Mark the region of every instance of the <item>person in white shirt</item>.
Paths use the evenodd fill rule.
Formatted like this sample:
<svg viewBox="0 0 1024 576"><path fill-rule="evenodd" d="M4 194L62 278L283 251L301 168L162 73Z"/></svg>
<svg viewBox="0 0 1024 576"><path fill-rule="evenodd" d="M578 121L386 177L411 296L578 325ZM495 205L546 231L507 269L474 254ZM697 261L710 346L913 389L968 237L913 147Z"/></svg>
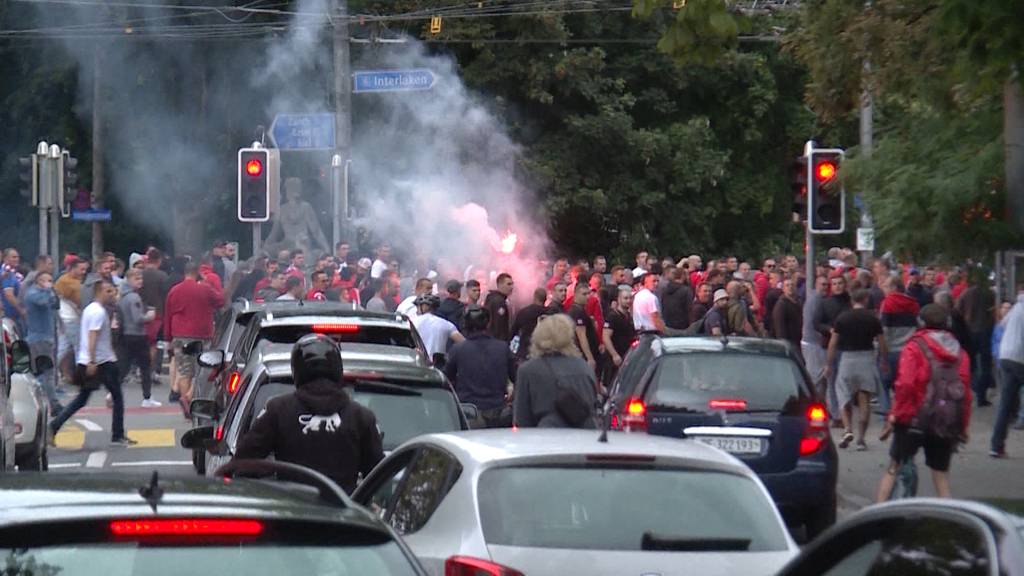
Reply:
<svg viewBox="0 0 1024 576"><path fill-rule="evenodd" d="M411 319L424 344L427 354L439 368L443 368L449 341L456 343L463 341L464 337L452 323L434 314L440 304L440 298L436 295L428 293L417 298L416 303L419 314Z"/></svg>
<svg viewBox="0 0 1024 576"><path fill-rule="evenodd" d="M643 288L634 295L633 310L633 319L636 330L641 331L656 331L664 333L666 329L662 316L658 299L655 293L659 280L658 274L645 274L642 279Z"/></svg>
<svg viewBox="0 0 1024 576"><path fill-rule="evenodd" d="M637 265L632 271L632 274L635 279L648 273L647 262L649 255L647 251L642 251L636 254L635 260Z"/></svg>
<svg viewBox="0 0 1024 576"><path fill-rule="evenodd" d="M1024 384L1024 291L1017 295L1017 301L1006 316L1005 330L1002 337L998 353L998 364L1000 375L1001 392L996 419L990 441L990 456L997 458L1006 458L1005 444L1009 427L1013 420L1020 405L1021 388Z"/></svg>
<svg viewBox="0 0 1024 576"><path fill-rule="evenodd" d="M93 301L82 311L79 346L76 359L75 384L80 387L79 393L65 409L50 422L48 430L48 443L55 446L54 437L61 426L79 410L87 404L92 392L102 386L110 392L113 403L112 409L111 446L129 446L138 443L126 437L124 427L124 401L116 355L114 351L111 333L111 318L108 308L113 307L117 298L117 289L110 280L101 278L94 284Z"/></svg>
<svg viewBox="0 0 1024 576"><path fill-rule="evenodd" d="M417 299L423 295L433 293L433 281L427 278L419 278L416 283L413 294L403 300L398 306L396 311L409 317L413 318L419 315L419 308L416 303Z"/></svg>
<svg viewBox="0 0 1024 576"><path fill-rule="evenodd" d="M391 249L390 244L386 243L382 243L378 248L376 252L376 258L372 264L371 269L371 278L380 278L383 273L388 269L388 263L390 259Z"/></svg>
<svg viewBox="0 0 1024 576"><path fill-rule="evenodd" d="M286 281L285 288L286 289L285 293L279 296L276 300L281 301L294 301L301 300L304 294L304 287L301 279L294 276L289 276Z"/></svg>

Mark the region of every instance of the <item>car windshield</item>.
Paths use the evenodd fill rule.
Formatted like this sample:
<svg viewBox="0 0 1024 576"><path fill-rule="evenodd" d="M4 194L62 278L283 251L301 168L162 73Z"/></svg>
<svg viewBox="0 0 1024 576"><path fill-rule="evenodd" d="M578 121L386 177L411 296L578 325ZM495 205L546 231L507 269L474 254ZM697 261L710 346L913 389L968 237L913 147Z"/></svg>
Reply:
<svg viewBox="0 0 1024 576"><path fill-rule="evenodd" d="M359 326L357 330L330 330L320 331L340 343L351 343L374 344L416 349L417 344L412 332L407 327L393 326ZM309 324L285 324L265 326L261 327L259 334L260 340L283 344L292 344L296 342L302 337L313 332L313 326Z"/></svg>
<svg viewBox="0 0 1024 576"><path fill-rule="evenodd" d="M653 548L645 545L645 540L659 542L673 549L771 551L786 550L787 541L769 500L752 480L733 474L676 469L654 469L647 467L513 467L492 469L482 473L477 490L484 535L488 544L523 547L638 551Z"/></svg>
<svg viewBox="0 0 1024 576"><path fill-rule="evenodd" d="M24 576L36 574L74 576L179 576L186 565L191 576L280 576L284 574L303 574L323 576L402 575L416 574L396 543L349 546L315 546L236 543L232 545L174 546L156 546L129 542L115 543L52 546L48 547L9 549L5 554L5 574Z"/></svg>
<svg viewBox="0 0 1024 576"><path fill-rule="evenodd" d="M802 374L795 362L785 357L734 353L684 353L664 356L659 364L645 399L649 406L683 407L707 410L712 399L744 400L747 410L782 410L800 398Z"/></svg>

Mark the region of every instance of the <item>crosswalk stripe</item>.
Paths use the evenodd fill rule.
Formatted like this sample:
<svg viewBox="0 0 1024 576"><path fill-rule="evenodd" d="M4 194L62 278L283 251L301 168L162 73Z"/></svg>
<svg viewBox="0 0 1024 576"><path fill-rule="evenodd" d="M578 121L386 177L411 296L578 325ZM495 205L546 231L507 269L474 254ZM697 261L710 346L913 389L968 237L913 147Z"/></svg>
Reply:
<svg viewBox="0 0 1024 576"><path fill-rule="evenodd" d="M85 466L89 468L102 468L107 458L107 454L104 450L90 453L87 459Z"/></svg>
<svg viewBox="0 0 1024 576"><path fill-rule="evenodd" d="M75 422L88 431L93 432L102 431L103 427L90 420L86 419L76 419Z"/></svg>
<svg viewBox="0 0 1024 576"><path fill-rule="evenodd" d="M60 430L55 436L55 441L57 448L69 450L78 450L83 448L86 434L83 430L73 427L67 427Z"/></svg>
<svg viewBox="0 0 1024 576"><path fill-rule="evenodd" d="M176 447L175 434L174 428L164 428L162 429L145 429L127 430L125 435L139 443L130 448L144 448L167 447Z"/></svg>

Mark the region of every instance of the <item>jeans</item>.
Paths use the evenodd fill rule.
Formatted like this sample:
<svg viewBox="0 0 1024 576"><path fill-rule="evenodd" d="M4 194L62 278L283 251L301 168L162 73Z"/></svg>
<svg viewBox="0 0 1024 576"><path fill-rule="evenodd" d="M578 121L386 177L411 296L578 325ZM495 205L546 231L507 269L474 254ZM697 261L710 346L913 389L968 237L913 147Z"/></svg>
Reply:
<svg viewBox="0 0 1024 576"><path fill-rule="evenodd" d="M991 346L992 330L978 332L970 332L970 338L973 351L970 358L971 368L971 387L977 403L982 403L986 401L986 393L988 389L994 387L993 376L993 359Z"/></svg>
<svg viewBox="0 0 1024 576"><path fill-rule="evenodd" d="M1001 359L999 365L1002 388L998 404L996 419L990 442L990 449L997 452L1004 451L1009 426L1020 407L1020 395L1021 387L1024 383L1024 364L1009 360Z"/></svg>
<svg viewBox="0 0 1024 576"><path fill-rule="evenodd" d="M120 366L120 376L121 382L129 374L133 366L138 366L140 370L140 375L143 394L144 399L151 399L152 373L150 365L150 350L146 335L124 335L122 339L121 348L118 354Z"/></svg>
<svg viewBox="0 0 1024 576"><path fill-rule="evenodd" d="M59 398L56 392L56 384L54 376L54 370L50 369L40 373L37 377L39 383L46 396L51 409L51 413L56 412L60 406ZM43 356L49 356L55 363L57 359L53 358L54 346L52 341L41 340L29 343L30 352L34 359Z"/></svg>
<svg viewBox="0 0 1024 576"><path fill-rule="evenodd" d="M115 362L107 362L97 366L97 372L96 377L111 394L113 403L112 424L112 440L118 440L125 437L124 424L124 400L120 382L120 373ZM94 389L82 387L77 395L67 407L49 423L54 433L58 431L62 425L78 411L86 405ZM79 365L75 368L82 371L85 366Z"/></svg>

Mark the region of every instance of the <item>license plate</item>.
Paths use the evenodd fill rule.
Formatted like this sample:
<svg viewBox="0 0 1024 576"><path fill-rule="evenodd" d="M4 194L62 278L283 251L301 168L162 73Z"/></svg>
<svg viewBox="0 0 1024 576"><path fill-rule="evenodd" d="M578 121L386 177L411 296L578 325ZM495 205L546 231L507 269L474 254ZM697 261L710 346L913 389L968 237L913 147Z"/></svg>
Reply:
<svg viewBox="0 0 1024 576"><path fill-rule="evenodd" d="M733 437L722 437L707 436L694 438L698 441L733 454L758 454L762 452L763 446L763 439L759 438Z"/></svg>

